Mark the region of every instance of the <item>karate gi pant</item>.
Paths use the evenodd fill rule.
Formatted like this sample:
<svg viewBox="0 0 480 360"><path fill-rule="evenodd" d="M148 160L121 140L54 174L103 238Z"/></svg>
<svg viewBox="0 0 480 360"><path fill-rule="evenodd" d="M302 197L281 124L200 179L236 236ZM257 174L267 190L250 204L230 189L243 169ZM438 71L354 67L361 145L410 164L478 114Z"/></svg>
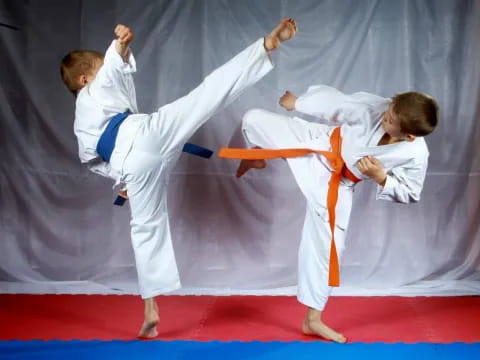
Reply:
<svg viewBox="0 0 480 360"><path fill-rule="evenodd" d="M327 193L331 174L331 170L327 160L316 154L311 154L303 157L286 159L293 173L295 179L306 199L306 213L298 256L298 284L297 297L300 302L319 311L323 310L332 289L328 285L329 261L331 242L331 232L328 220L327 199ZM317 150L330 150L330 135L334 128L326 125L308 122L298 118L289 117L258 109L248 110L243 119L242 128L244 138L253 146L269 149L294 148L309 148ZM345 233L351 210L353 187L354 183L347 179L343 179L340 185L338 202L336 208L335 242L338 255L340 261L345 246Z"/></svg>
<svg viewBox="0 0 480 360"><path fill-rule="evenodd" d="M113 151L111 165L120 171L128 192L131 212L131 238L134 251L141 295L144 299L177 289L181 286L170 232L167 203L167 189L169 178L174 164L180 155L184 144L195 132L202 125L218 110L236 99L244 89L258 81L273 68L270 58L264 48L263 37L206 77L202 83L187 95L161 108L153 114L134 114L130 120L137 121L143 116L142 123L135 135L132 148L124 159ZM126 136L122 131L122 125L117 139Z"/></svg>

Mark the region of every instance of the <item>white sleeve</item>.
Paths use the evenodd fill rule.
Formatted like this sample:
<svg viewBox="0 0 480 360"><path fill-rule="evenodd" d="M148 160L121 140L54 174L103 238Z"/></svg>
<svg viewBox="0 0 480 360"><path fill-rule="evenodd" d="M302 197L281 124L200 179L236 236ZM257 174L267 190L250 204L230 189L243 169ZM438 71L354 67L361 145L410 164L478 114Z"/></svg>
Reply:
<svg viewBox="0 0 480 360"><path fill-rule="evenodd" d="M411 203L418 202L419 200L426 174L427 163L426 162L410 168L394 168L387 174L387 178L384 186L378 185L376 197L378 199L387 200L402 203Z"/></svg>
<svg viewBox="0 0 480 360"><path fill-rule="evenodd" d="M118 75L122 75L129 74L136 72L136 62L131 50L130 48L128 51L128 55L125 62L122 57L117 51L115 45L117 40L113 40L111 44L107 50L104 59L104 63L102 67L110 78Z"/></svg>
<svg viewBox="0 0 480 360"><path fill-rule="evenodd" d="M105 162L98 158L95 159L90 161L87 164L88 169L94 173L113 180L116 180L116 178L112 171L111 166L109 163Z"/></svg>
<svg viewBox="0 0 480 360"><path fill-rule="evenodd" d="M105 99L108 104L108 100L111 96L112 88L114 88L122 93L125 99L130 99L135 98L133 79L133 75L136 71L136 61L130 49L125 62L115 48L115 39L107 50L104 58L104 62L97 73L94 80L89 85L90 92L98 99ZM130 109L131 111L136 112L136 109Z"/></svg>
<svg viewBox="0 0 480 360"><path fill-rule="evenodd" d="M334 88L324 85L316 85L308 88L307 92L297 98L295 106L295 110L296 110L305 114L314 116L326 121L335 122L343 122L344 118L343 114L346 109L350 96L349 96Z"/></svg>

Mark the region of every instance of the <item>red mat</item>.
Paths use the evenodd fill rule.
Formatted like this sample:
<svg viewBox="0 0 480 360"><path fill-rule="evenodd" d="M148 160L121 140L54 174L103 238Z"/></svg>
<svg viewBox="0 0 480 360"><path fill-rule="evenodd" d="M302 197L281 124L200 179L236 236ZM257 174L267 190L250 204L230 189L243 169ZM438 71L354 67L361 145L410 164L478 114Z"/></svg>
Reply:
<svg viewBox="0 0 480 360"><path fill-rule="evenodd" d="M426 342L442 343L461 342L480 342L480 297L331 297L325 313L325 321L334 328L347 336L350 342L403 342L407 343ZM318 339L302 335L300 329L305 309L294 297L276 296L160 296L158 300L161 319L158 339L167 340L229 341L234 340L249 341L253 340L270 341L274 340L289 341L301 340L305 341ZM137 296L67 295L0 295L0 340L30 340L34 339L49 340L91 339L110 340L114 339L127 340L134 339L142 321L144 303Z"/></svg>

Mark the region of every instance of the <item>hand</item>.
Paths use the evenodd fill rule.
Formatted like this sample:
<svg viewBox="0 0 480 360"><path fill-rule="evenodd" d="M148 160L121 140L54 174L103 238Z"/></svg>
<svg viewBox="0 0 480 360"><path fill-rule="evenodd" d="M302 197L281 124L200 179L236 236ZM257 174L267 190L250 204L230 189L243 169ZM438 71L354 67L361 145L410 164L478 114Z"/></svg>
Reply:
<svg viewBox="0 0 480 360"><path fill-rule="evenodd" d="M120 24L119 24L115 27L114 31L115 35L116 35L118 40L122 46L124 46L128 47L133 38L133 33L130 28L124 25Z"/></svg>
<svg viewBox="0 0 480 360"><path fill-rule="evenodd" d="M385 185L386 180L387 176L384 170L381 162L377 159L371 156L366 156L359 160L356 165L360 172L365 175L369 177L382 186Z"/></svg>
<svg viewBox="0 0 480 360"><path fill-rule="evenodd" d="M295 110L295 106L297 98L294 94L289 91L286 91L279 101L279 104L288 111L290 111Z"/></svg>
<svg viewBox="0 0 480 360"><path fill-rule="evenodd" d="M125 60L128 55L129 51L128 46L129 48L129 45L133 39L133 33L130 28L124 25L120 24L115 27L114 32L117 37L116 48L117 51Z"/></svg>

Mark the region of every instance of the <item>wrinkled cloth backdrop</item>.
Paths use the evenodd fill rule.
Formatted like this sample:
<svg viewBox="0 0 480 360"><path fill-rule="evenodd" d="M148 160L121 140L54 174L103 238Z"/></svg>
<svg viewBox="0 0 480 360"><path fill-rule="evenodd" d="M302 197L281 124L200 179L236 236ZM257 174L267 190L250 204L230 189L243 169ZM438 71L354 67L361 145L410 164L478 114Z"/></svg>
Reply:
<svg viewBox="0 0 480 360"><path fill-rule="evenodd" d="M72 128L74 100L64 87L59 76L59 61L69 50L80 48L106 49L112 39L116 23L129 24L136 34L132 46L138 65L136 80L139 109L149 113L187 93L215 68L274 27L281 17L295 17L300 29L296 38L274 54L276 69L233 104L218 113L194 135L191 142L212 148L245 145L239 130L242 116L249 108L259 107L282 112L277 100L287 88L298 95L314 84L328 84L348 93L365 90L385 97L413 89L431 94L439 101L442 117L437 132L426 139L432 156L420 204L405 205L376 201L373 183L359 183L354 194L355 203L342 266L343 285L336 294L480 294L480 149L478 145L480 105L480 2L472 0L338 1L301 0L236 1L216 0L178 1L25 1L1 0L0 21L19 27L19 31L0 26L0 292L137 293L136 277L129 235L129 209L112 206L114 195L111 182L88 171L80 165ZM209 161L183 154L170 180L169 205L174 245L185 293L293 293L296 282L297 252L306 204L285 162L273 160L265 171L251 172L240 180L233 176L238 163L213 157Z"/></svg>

